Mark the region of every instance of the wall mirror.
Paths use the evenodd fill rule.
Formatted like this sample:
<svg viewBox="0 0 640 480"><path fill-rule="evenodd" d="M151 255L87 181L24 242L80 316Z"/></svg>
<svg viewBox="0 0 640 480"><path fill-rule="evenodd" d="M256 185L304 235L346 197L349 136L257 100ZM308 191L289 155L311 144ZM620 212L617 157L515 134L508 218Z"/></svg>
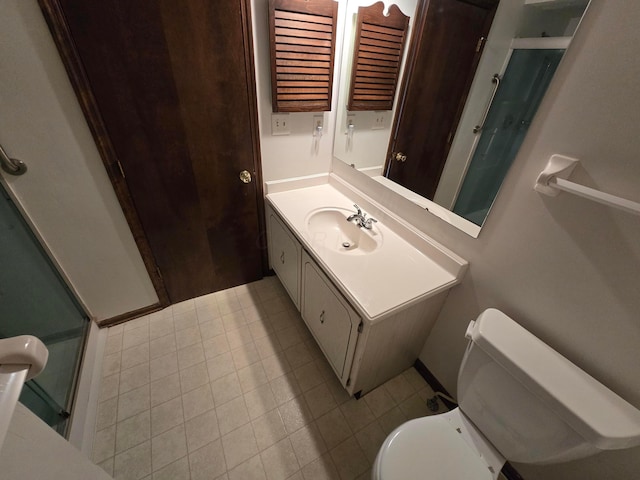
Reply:
<svg viewBox="0 0 640 480"><path fill-rule="evenodd" d="M442 218L471 235L477 237L506 174L521 145L539 105L588 5L587 0L384 0L386 9L395 4L409 18L409 44L403 58L401 87L397 91L392 111L349 111L347 105L353 58L356 15L359 7L374 4L372 0L347 0L345 28L341 59L334 151L334 161L342 161L433 213L447 212Z"/></svg>

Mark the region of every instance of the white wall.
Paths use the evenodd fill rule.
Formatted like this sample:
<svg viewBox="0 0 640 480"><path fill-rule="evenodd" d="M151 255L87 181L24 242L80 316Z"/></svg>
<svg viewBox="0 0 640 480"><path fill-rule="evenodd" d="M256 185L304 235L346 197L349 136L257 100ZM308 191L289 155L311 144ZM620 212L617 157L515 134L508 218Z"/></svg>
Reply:
<svg viewBox="0 0 640 480"><path fill-rule="evenodd" d="M334 92L332 96L332 111L324 113L324 132L317 149L313 137L313 116L319 113L289 113L291 135L271 136L271 125L272 105L271 98L270 55L268 21L268 0L252 0L252 14L259 122L263 177L264 182L287 178L326 173L330 170L332 156L334 127L337 96L336 92L338 81L340 57L335 57ZM345 1L339 3L339 22L335 44L340 45L342 40Z"/></svg>
<svg viewBox="0 0 640 480"><path fill-rule="evenodd" d="M30 170L20 178L3 174L7 186L24 210L91 315L101 320L153 304L158 300L85 121L57 51L36 0L3 0L0 21L0 140L8 154L24 161Z"/></svg>
<svg viewBox="0 0 640 480"><path fill-rule="evenodd" d="M478 240L463 237L444 225L429 229L433 236L470 261L470 270L462 285L452 291L420 357L449 390L455 392L456 373L465 347L464 330L469 320L490 305L501 309L631 403L640 408L640 223L640 218L565 194L553 199L533 192L532 184L552 153L561 153L580 158L583 166L572 175L574 180L640 202L640 136L637 131L640 108L640 58L636 49L640 42L640 2L594 0L556 76ZM636 478L640 469L640 447L629 451L602 454L593 458L559 466L539 467L517 466L527 480Z"/></svg>

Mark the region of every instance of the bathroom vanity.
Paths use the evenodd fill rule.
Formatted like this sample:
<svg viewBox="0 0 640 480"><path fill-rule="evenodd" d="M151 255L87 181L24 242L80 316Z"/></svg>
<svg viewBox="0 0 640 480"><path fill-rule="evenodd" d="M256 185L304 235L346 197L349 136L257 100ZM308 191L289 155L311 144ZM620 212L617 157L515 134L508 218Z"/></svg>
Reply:
<svg viewBox="0 0 640 480"><path fill-rule="evenodd" d="M340 381L350 394L358 396L373 389L412 365L417 357L434 323L449 289L461 281L467 266L467 262L408 225L395 218L382 207L334 175L315 179L316 185L303 186L295 181L267 183L266 212L270 265L278 276ZM357 211L354 202L369 216L378 222L369 222L370 229L346 220Z"/></svg>

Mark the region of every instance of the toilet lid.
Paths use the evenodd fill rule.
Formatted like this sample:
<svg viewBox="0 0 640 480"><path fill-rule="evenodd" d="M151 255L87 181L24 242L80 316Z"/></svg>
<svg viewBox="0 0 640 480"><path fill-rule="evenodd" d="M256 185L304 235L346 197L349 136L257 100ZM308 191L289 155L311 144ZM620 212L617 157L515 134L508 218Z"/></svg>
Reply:
<svg viewBox="0 0 640 480"><path fill-rule="evenodd" d="M387 437L378 455L374 469L374 478L380 480L491 480L495 478L488 466L477 453L472 450L462 437L443 416L438 415L412 420L399 427Z"/></svg>

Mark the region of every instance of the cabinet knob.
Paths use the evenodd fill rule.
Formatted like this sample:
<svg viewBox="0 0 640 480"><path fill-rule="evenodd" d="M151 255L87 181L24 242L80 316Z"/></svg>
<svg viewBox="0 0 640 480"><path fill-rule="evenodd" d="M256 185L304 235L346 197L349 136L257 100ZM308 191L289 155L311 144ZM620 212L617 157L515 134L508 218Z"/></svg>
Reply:
<svg viewBox="0 0 640 480"><path fill-rule="evenodd" d="M324 320L325 312L324 310L323 310L320 315L320 323L323 324L324 324L325 318Z"/></svg>

